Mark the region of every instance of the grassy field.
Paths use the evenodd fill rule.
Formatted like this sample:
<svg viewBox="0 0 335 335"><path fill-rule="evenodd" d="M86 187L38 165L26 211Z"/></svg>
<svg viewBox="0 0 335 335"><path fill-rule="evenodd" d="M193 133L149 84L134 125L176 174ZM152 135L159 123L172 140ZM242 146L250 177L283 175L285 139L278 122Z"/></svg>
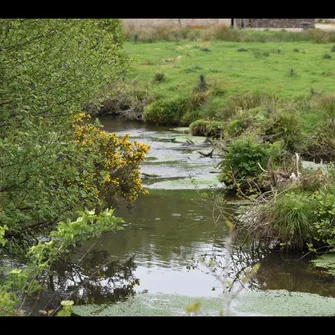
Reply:
<svg viewBox="0 0 335 335"><path fill-rule="evenodd" d="M129 76L132 80L136 77L140 84L157 93L160 98L190 94L198 82L200 74L204 74L207 82L220 88L218 94L212 94L210 101L216 106L224 104L230 96L249 92L274 94L279 97L287 99L298 99L310 94L311 90L316 91L333 92L335 89L335 54L332 50L332 44L318 44L307 42L248 43L212 41L204 42L187 41L183 42L164 42L142 43L126 42L125 48L129 55L135 59L131 67ZM153 81L156 72L164 73L167 79L157 83Z"/></svg>

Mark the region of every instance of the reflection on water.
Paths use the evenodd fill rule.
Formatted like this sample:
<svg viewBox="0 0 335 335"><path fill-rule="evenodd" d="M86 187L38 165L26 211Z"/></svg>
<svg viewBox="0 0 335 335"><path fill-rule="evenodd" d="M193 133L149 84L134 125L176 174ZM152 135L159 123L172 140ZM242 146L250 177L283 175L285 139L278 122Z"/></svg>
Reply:
<svg viewBox="0 0 335 335"><path fill-rule="evenodd" d="M281 289L285 289L289 291L310 293L322 295L322 296L335 297L335 277L325 274L323 271L316 269L309 264L309 259L304 257L303 259L299 260L303 255L300 253L296 253L286 254L285 257L277 253L275 254L270 254L263 258L261 264L262 264L255 278L260 289L269 289L274 290Z"/></svg>
<svg viewBox="0 0 335 335"><path fill-rule="evenodd" d="M128 297L135 294L134 286L137 284L138 280L134 274L136 267L133 257L124 260L114 259L104 250L94 249L92 252L88 253L83 262L78 262L82 255L78 255L77 261L73 262L68 261L60 263L57 268L57 275L53 280L53 286L62 292L63 299L69 293L72 300L77 304L88 303L101 303L123 301Z"/></svg>

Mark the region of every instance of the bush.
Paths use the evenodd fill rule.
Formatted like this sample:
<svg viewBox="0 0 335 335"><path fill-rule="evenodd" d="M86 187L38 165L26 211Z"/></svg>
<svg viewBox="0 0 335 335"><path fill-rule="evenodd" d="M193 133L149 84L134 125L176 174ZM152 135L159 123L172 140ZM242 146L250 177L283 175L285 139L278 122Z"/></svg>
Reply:
<svg viewBox="0 0 335 335"><path fill-rule="evenodd" d="M229 185L244 187L248 180L258 179L261 171L259 165L266 166L269 158L271 157L275 163L279 160L281 148L279 142L271 144L262 142L260 138L253 134L244 134L232 140L227 146L226 150L227 152L222 161L218 165L223 172L220 178L221 180Z"/></svg>
<svg viewBox="0 0 335 335"><path fill-rule="evenodd" d="M254 207L255 215L252 226L247 228L254 233L253 234L264 237L267 233L273 239L278 239L283 247L291 248L305 249L306 246L313 247L327 247L333 248L335 244L335 229L334 225L335 205L335 196L334 191L326 187L323 187L313 193L309 192L302 192L299 188L272 198L267 204Z"/></svg>
<svg viewBox="0 0 335 335"><path fill-rule="evenodd" d="M276 141L282 141L283 145L283 148L293 153L295 152L299 152L301 148L303 139L302 129L300 120L296 112L288 110L282 111L279 110L270 117L268 123L264 127L264 139L272 143Z"/></svg>
<svg viewBox="0 0 335 335"><path fill-rule="evenodd" d="M234 115L234 119L228 123L226 131L228 136L236 137L240 135L246 131L260 132L266 122L267 122L268 114L269 113L267 109L260 107L254 108L247 110L238 109L240 110Z"/></svg>
<svg viewBox="0 0 335 335"><path fill-rule="evenodd" d="M316 203L311 200L310 194L306 193L289 192L291 193L285 193L273 200L264 207L262 209L260 215L264 219L261 221L269 223L272 229L272 237L280 240L282 245L289 247L297 247L301 249L303 248L306 240L310 241L312 236L312 223L314 222L315 216L313 212L316 207Z"/></svg>
<svg viewBox="0 0 335 335"><path fill-rule="evenodd" d="M157 83L163 82L166 78L166 75L164 73L160 72L156 72L154 76L153 81Z"/></svg>
<svg viewBox="0 0 335 335"><path fill-rule="evenodd" d="M323 94L319 94L314 96L310 99L309 106L311 115L317 115L317 122L314 122L314 126L309 131L310 135L306 139L306 145L305 156L309 158L323 159L324 160L330 161L335 159L335 98L333 95Z"/></svg>
<svg viewBox="0 0 335 335"><path fill-rule="evenodd" d="M144 107L148 104L154 99L154 95L148 92L148 90L140 88L135 84L127 85L123 90L119 92L111 93L114 97L112 99L108 99L104 101L99 109L96 105L88 106L85 110L89 113L103 115L112 115L121 116L129 120L141 120L144 109Z"/></svg>
<svg viewBox="0 0 335 335"><path fill-rule="evenodd" d="M197 120L192 123L191 122L190 128L191 134L194 136L218 136L223 130L223 125L221 122L215 121L211 121L200 119L201 120Z"/></svg>
<svg viewBox="0 0 335 335"><path fill-rule="evenodd" d="M224 120L228 120L234 117L239 111L243 110L247 110L257 108L265 108L269 109L273 105L277 104L277 99L272 97L267 94L262 93L262 94L251 92L246 93L232 96L229 100L217 113L218 117Z"/></svg>
<svg viewBox="0 0 335 335"><path fill-rule="evenodd" d="M333 57L329 54L325 54L321 57L324 59L330 59Z"/></svg>
<svg viewBox="0 0 335 335"><path fill-rule="evenodd" d="M188 101L188 110L193 110L203 106L207 104L210 93L209 91L196 91L192 93Z"/></svg>
<svg viewBox="0 0 335 335"><path fill-rule="evenodd" d="M172 98L164 100L157 100L150 104L144 107L143 120L148 123L159 124L163 125L165 124L174 125L178 125L182 117L187 109L188 99L179 97L175 98Z"/></svg>

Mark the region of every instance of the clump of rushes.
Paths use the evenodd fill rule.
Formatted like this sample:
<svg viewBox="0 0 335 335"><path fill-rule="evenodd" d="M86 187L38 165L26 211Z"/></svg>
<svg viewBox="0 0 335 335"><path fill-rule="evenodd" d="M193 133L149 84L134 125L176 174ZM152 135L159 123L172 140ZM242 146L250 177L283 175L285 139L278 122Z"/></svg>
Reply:
<svg viewBox="0 0 335 335"><path fill-rule="evenodd" d="M166 75L164 73L160 72L156 72L154 76L154 77L153 81L157 83L163 82L166 78Z"/></svg>
<svg viewBox="0 0 335 335"><path fill-rule="evenodd" d="M289 71L289 76L292 77L296 75L296 72L294 68L290 68Z"/></svg>
<svg viewBox="0 0 335 335"><path fill-rule="evenodd" d="M301 52L300 51L300 49L296 48L294 48L293 51L297 53Z"/></svg>
<svg viewBox="0 0 335 335"><path fill-rule="evenodd" d="M205 75L201 74L200 76L200 80L196 87L194 89L195 92L203 92L208 90L209 86L207 82L206 83Z"/></svg>
<svg viewBox="0 0 335 335"><path fill-rule="evenodd" d="M241 52L248 52L248 49L246 48L242 48L244 47L240 48L236 51Z"/></svg>
<svg viewBox="0 0 335 335"><path fill-rule="evenodd" d="M331 52L335 52L335 45L333 45L331 51Z"/></svg>
<svg viewBox="0 0 335 335"><path fill-rule="evenodd" d="M333 57L329 54L324 54L322 58L325 59L329 59Z"/></svg>

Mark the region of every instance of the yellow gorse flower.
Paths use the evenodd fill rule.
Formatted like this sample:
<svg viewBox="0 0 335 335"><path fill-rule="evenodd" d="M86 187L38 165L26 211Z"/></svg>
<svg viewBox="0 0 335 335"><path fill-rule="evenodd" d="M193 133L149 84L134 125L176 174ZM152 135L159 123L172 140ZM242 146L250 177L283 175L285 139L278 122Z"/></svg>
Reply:
<svg viewBox="0 0 335 335"><path fill-rule="evenodd" d="M131 202L135 201L140 193L146 194L149 192L143 189L140 176L140 165L151 148L147 145L136 141L132 142L129 139L131 134L127 134L120 138L116 132L108 133L102 130L97 125L87 124L83 125L75 124L74 129L74 143L78 146L78 150L86 152L88 156L93 154L95 173L88 176L83 180L86 192L90 192L94 196L110 194L114 198L119 198ZM84 112L76 115L75 122L78 123L88 116ZM104 177L102 179L100 173L103 173Z"/></svg>

